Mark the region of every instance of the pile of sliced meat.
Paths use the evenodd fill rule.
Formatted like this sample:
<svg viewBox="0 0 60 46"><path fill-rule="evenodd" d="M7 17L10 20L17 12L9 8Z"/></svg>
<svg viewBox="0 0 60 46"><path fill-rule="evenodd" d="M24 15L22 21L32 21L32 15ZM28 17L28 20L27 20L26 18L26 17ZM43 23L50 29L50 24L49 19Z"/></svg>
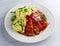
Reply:
<svg viewBox="0 0 60 46"><path fill-rule="evenodd" d="M42 13L38 11L31 14L32 15L27 15L26 18L27 22L25 28L24 32L25 30L24 35L28 36L32 36L37 35L47 27L47 22L45 21L43 22L41 18L42 14Z"/></svg>

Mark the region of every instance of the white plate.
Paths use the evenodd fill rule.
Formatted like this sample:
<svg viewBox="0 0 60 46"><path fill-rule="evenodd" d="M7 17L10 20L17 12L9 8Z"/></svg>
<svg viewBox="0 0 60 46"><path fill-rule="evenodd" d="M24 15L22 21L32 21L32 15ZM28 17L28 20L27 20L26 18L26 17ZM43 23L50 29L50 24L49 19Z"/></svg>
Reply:
<svg viewBox="0 0 60 46"><path fill-rule="evenodd" d="M19 41L27 43L33 43L41 41L47 38L52 34L54 26L55 25L54 18L51 12L43 6L41 4L31 3L21 3L23 4L19 4L10 10L7 14L5 18L5 24L4 22L6 30L10 36ZM12 29L11 20L11 16L12 16L10 12L16 10L17 8L24 7L22 6L35 7L36 8L45 14L48 22L49 24L47 28L42 32L38 35L34 37L28 37L20 34L16 32Z"/></svg>

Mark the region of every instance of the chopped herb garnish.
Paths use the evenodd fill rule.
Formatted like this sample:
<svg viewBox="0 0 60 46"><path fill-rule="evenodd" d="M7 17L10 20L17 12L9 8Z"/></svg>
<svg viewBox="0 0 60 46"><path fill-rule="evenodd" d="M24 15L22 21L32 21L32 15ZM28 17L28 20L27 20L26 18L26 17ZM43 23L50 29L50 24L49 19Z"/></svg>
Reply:
<svg viewBox="0 0 60 46"><path fill-rule="evenodd" d="M29 9L24 9L25 12L29 11L27 10Z"/></svg>
<svg viewBox="0 0 60 46"><path fill-rule="evenodd" d="M22 27L22 32L24 28L24 25L19 25Z"/></svg>
<svg viewBox="0 0 60 46"><path fill-rule="evenodd" d="M41 17L42 21L46 21L46 18L44 14L42 14Z"/></svg>
<svg viewBox="0 0 60 46"><path fill-rule="evenodd" d="M33 11L34 11L32 8L30 9Z"/></svg>
<svg viewBox="0 0 60 46"><path fill-rule="evenodd" d="M11 19L12 23L16 18L16 16L13 16Z"/></svg>

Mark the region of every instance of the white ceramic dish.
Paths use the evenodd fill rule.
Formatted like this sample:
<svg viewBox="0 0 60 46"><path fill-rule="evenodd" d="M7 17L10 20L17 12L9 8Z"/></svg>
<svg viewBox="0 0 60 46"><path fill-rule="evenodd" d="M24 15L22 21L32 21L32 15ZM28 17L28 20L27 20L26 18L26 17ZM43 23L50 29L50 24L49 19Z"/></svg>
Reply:
<svg viewBox="0 0 60 46"><path fill-rule="evenodd" d="M5 22L4 22L6 30L10 36L14 38L16 40L26 43L32 43L39 42L46 39L47 38L52 34L54 26L55 25L54 18L51 12L43 6L39 4L33 3L22 3L24 4L19 4L10 10L7 14L5 18ZM49 24L47 28L42 32L38 35L34 37L28 37L20 34L14 31L11 26L12 26L11 21L11 16L12 16L10 12L15 10L20 7L24 7L23 6L35 7L36 8L45 14L48 22Z"/></svg>

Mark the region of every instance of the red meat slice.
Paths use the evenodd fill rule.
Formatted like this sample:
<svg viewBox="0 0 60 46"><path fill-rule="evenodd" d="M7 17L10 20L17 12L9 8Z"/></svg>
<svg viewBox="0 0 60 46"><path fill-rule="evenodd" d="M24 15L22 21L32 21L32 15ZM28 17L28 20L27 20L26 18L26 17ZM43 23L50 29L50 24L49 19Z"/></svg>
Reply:
<svg viewBox="0 0 60 46"><path fill-rule="evenodd" d="M42 26L40 22L36 21L32 18L33 24L33 30L36 35L40 33L42 28Z"/></svg>
<svg viewBox="0 0 60 46"><path fill-rule="evenodd" d="M42 26L41 24L42 20L40 17L42 14L42 13L38 11L36 12L35 12L30 15L32 19L33 25L33 31L36 33L34 34L39 34L41 32Z"/></svg>
<svg viewBox="0 0 60 46"><path fill-rule="evenodd" d="M47 27L48 23L47 22L43 22L41 23L42 27L42 31L43 30Z"/></svg>
<svg viewBox="0 0 60 46"><path fill-rule="evenodd" d="M27 21L25 29L25 34L28 36L33 36L34 34L33 30L33 26L32 19L31 20L30 16L28 16L26 17Z"/></svg>
<svg viewBox="0 0 60 46"><path fill-rule="evenodd" d="M30 15L32 16L33 14L33 17L37 17L42 15L42 13L38 11L34 12Z"/></svg>
<svg viewBox="0 0 60 46"><path fill-rule="evenodd" d="M42 13L38 11L37 12L33 12L30 16L36 21L37 21L41 22L42 20L40 16L42 15Z"/></svg>

